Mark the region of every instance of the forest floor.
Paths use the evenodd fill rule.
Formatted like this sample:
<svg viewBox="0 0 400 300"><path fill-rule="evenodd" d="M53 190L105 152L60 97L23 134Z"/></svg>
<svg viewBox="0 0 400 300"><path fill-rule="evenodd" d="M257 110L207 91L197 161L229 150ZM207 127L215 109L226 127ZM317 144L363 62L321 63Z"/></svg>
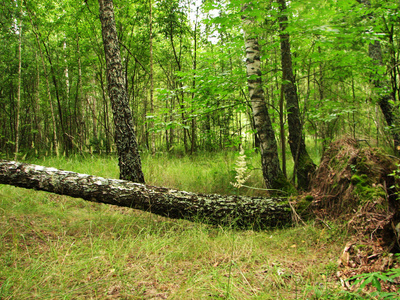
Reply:
<svg viewBox="0 0 400 300"><path fill-rule="evenodd" d="M0 185L0 299L345 299L356 299L357 291L345 291L346 285L339 275L343 270L343 254L354 236L344 221L320 217L292 227L258 231L212 226L180 220L172 220L144 212L35 191ZM237 155L230 153L221 153L211 156L183 157L143 156L144 173L149 184L165 186L202 193L222 193L260 194L264 191L235 190L230 182L234 181L234 166ZM28 162L84 173L107 177L116 178L118 173L116 159L92 156L63 159L49 158ZM258 166L257 157L249 155L248 162L251 175L248 185L259 187L262 176Z"/></svg>

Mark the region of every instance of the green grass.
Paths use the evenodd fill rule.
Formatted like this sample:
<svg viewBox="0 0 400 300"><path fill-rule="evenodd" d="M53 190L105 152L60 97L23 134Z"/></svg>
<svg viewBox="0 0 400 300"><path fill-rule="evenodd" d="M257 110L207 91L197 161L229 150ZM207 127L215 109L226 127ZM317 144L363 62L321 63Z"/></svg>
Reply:
<svg viewBox="0 0 400 300"><path fill-rule="evenodd" d="M228 152L215 153L202 153L191 156L175 157L168 154L158 154L154 157L146 152L141 155L142 161L142 166L147 184L200 193L236 194L247 195L267 195L266 191L255 190L246 188L236 189L229 183L235 181L235 165L238 153ZM109 157L93 156L87 155L86 157L80 156L74 156L67 158L46 157L39 159L32 159L27 162L31 163L53 167L76 172L111 178L118 178L119 174L118 167L118 161L116 157ZM251 154L247 158L250 177L246 184L256 188L262 188L264 187L259 155Z"/></svg>
<svg viewBox="0 0 400 300"><path fill-rule="evenodd" d="M243 188L239 190L233 187L230 183L235 181L235 163L239 153L231 152L222 152L218 153L201 153L193 156L175 157L160 155L153 157L146 155L143 156L143 170L149 184L158 185L194 192L203 193L232 194L236 193L244 195L266 194L266 192ZM264 188L259 156L255 155L249 155L247 159L249 168L248 172L251 176L246 184L259 188Z"/></svg>
<svg viewBox="0 0 400 300"><path fill-rule="evenodd" d="M345 235L338 230L328 230L309 222L307 226L265 231L242 231L231 228L214 227L182 220L173 220L135 210L90 202L52 194L2 185L0 191L0 299L225 299L313 299L313 289L326 290L337 289L338 283L334 277L337 259L345 242ZM210 156L203 155L193 158L186 157L180 158L143 156L144 171L149 184L159 185L205 193L222 193L235 192L228 182L235 179L232 171L235 161L235 154L223 153ZM108 177L118 177L117 160L99 157L75 157L67 159L48 158L31 162L79 172ZM259 176L255 169L251 174L255 182ZM256 164L255 158L250 158L249 162Z"/></svg>

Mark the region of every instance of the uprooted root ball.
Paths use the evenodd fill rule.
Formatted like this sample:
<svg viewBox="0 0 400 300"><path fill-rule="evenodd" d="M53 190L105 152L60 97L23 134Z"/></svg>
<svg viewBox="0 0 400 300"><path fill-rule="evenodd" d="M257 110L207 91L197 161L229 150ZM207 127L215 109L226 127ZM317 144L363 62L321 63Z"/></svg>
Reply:
<svg viewBox="0 0 400 300"><path fill-rule="evenodd" d="M400 220L398 190L400 176L396 173L400 162L397 158L383 153L379 150L360 143L350 138L345 138L332 143L325 153L311 183L311 192L299 202L300 206L308 204L308 212L311 212L321 219L338 219L343 220L351 234L350 240L339 261L338 277L342 280L361 273L386 270L392 268L399 267L399 262L393 257L393 253L400 253L400 247L399 239L400 233ZM392 287L388 286L388 292Z"/></svg>

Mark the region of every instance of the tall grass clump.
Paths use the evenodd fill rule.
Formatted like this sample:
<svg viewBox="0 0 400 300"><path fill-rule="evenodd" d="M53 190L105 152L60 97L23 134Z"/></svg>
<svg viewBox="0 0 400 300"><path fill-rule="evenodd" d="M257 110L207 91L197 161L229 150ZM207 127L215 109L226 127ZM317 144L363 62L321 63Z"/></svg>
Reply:
<svg viewBox="0 0 400 300"><path fill-rule="evenodd" d="M111 178L119 178L118 162L118 158L113 155L106 156L102 155L89 155L91 154L79 155L78 154L65 157L55 157L55 156L36 158L32 159L28 159L27 162L34 164L43 165L48 167L52 167L69 171Z"/></svg>

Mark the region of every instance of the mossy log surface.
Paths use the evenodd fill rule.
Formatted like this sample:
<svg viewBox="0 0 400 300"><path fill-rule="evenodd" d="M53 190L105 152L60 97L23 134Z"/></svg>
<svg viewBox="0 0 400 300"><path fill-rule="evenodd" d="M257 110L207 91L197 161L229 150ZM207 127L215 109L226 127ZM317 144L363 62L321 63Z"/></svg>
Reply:
<svg viewBox="0 0 400 300"><path fill-rule="evenodd" d="M171 218L182 219L207 223L245 227L254 226L258 228L278 226L287 224L291 222L291 211L287 198L271 198L236 196L235 195L225 196L214 194L199 194L160 187L156 187L123 180L105 178L47 167L11 161L0 161L0 184L6 184L24 188L44 191L84 199L90 201L138 209Z"/></svg>

